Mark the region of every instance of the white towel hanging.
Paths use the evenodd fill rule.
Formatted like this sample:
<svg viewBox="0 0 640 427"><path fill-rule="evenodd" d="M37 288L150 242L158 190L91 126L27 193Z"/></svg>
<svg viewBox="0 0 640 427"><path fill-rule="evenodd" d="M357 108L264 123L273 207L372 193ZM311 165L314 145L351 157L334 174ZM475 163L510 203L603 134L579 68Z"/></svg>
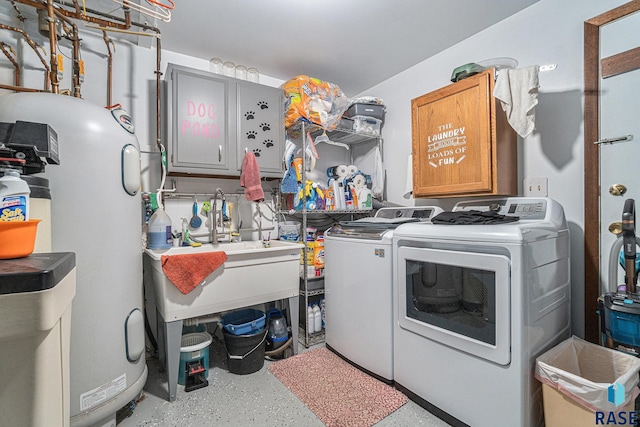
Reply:
<svg viewBox="0 0 640 427"><path fill-rule="evenodd" d="M375 147L374 158L374 167L372 177L372 188L371 188L373 197L377 199L382 200L384 196L384 171L382 161L382 157L379 145Z"/></svg>

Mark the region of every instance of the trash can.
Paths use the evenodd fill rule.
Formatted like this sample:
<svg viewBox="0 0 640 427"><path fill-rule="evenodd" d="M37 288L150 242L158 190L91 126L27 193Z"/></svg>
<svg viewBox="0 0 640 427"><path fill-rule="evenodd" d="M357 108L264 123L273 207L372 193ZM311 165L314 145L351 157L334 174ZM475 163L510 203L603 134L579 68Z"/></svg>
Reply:
<svg viewBox="0 0 640 427"><path fill-rule="evenodd" d="M573 336L540 356L536 359L535 376L542 384L543 402L545 423L546 427L580 427L601 425L632 424L629 418L638 419L634 409L634 402L639 393L638 386L640 359L628 354L587 342L577 337Z"/></svg>
<svg viewBox="0 0 640 427"><path fill-rule="evenodd" d="M212 336L206 332L196 332L192 333L188 333L182 336L181 341L179 369L178 384L185 385L185 390L188 391L208 385L208 381L209 359L209 346L212 342Z"/></svg>

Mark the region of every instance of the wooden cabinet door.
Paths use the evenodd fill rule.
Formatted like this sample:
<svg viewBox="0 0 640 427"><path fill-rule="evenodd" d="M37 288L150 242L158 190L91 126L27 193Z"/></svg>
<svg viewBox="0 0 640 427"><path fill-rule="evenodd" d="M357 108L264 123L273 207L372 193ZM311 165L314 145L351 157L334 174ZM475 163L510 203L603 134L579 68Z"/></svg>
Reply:
<svg viewBox="0 0 640 427"><path fill-rule="evenodd" d="M412 100L412 123L413 187L414 197L452 197L468 195L512 194L516 192L515 179L515 160L516 142L515 133L511 130L505 133L506 137L497 147L495 101L492 95L494 74L491 69Z"/></svg>

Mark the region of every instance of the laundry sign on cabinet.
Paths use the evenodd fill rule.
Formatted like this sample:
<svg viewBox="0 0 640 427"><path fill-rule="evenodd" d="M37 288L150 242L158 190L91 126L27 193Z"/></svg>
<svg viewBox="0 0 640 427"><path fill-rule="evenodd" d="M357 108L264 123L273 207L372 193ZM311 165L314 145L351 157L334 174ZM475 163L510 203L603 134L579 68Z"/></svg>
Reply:
<svg viewBox="0 0 640 427"><path fill-rule="evenodd" d="M412 100L412 125L413 191L414 197L455 197L465 195L512 195L517 193L516 176L516 135L507 122L504 112L496 108L496 101L492 94L494 83L494 70L490 69Z"/></svg>

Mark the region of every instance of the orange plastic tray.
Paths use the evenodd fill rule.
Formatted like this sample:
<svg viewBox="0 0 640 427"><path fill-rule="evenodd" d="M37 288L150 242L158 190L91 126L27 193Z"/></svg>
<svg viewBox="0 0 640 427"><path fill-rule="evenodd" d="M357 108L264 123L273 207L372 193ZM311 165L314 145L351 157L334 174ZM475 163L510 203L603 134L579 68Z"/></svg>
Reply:
<svg viewBox="0 0 640 427"><path fill-rule="evenodd" d="M8 259L25 257L31 254L34 249L36 237L37 225L42 220L36 219L25 221L0 221L0 259Z"/></svg>

